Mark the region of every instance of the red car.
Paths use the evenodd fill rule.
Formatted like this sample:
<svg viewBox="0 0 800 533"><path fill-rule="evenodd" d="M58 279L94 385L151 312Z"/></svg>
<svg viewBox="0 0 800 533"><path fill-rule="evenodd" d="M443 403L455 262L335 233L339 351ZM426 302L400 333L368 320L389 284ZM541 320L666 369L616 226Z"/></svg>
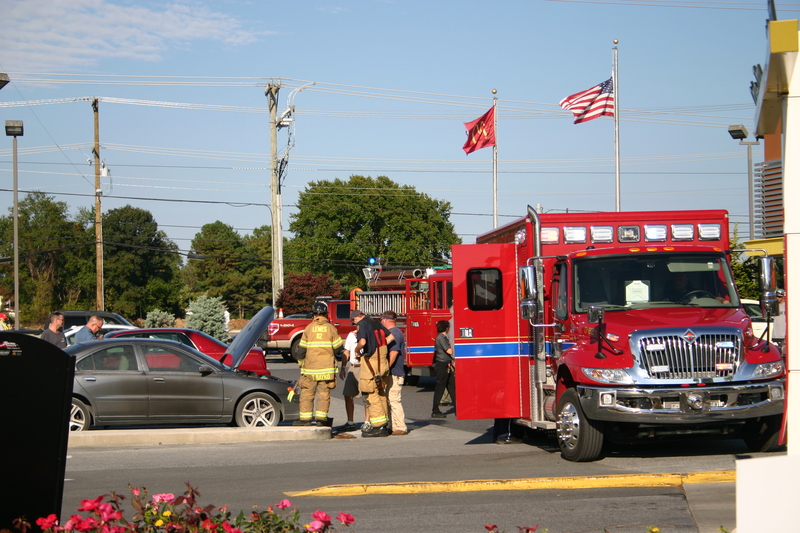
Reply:
<svg viewBox="0 0 800 533"><path fill-rule="evenodd" d="M141 329L121 330L108 333L103 338L131 337L142 338L152 338L172 340L193 348L225 364L230 365L231 361L221 359L228 346L222 342L201 331L183 328L143 328ZM254 346L248 353L238 369L251 371L259 375L271 375L266 366L266 362L263 350Z"/></svg>

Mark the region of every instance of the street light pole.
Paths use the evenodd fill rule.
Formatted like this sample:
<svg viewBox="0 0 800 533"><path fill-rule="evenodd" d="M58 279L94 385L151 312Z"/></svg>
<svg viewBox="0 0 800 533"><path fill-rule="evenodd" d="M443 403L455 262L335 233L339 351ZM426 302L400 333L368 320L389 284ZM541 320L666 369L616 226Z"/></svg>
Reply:
<svg viewBox="0 0 800 533"><path fill-rule="evenodd" d="M18 168L17 145L17 136L23 136L23 121L5 121L6 136L13 136L13 235L14 289L14 329L19 331L19 264L18 205Z"/></svg>
<svg viewBox="0 0 800 533"><path fill-rule="evenodd" d="M749 218L750 238L751 240L755 239L754 218L754 197L753 174L753 169L752 146L756 145L760 145L760 141L749 142L740 140L739 144L747 146L748 181L749 203Z"/></svg>
<svg viewBox="0 0 800 533"><path fill-rule="evenodd" d="M735 140L740 140L739 145L747 145L748 169L748 188L749 210L749 222L750 240L756 239L755 232L754 199L753 174L752 146L756 145L760 145L760 141L748 142L744 140L748 137L748 131L744 125L731 125L728 129L730 136Z"/></svg>

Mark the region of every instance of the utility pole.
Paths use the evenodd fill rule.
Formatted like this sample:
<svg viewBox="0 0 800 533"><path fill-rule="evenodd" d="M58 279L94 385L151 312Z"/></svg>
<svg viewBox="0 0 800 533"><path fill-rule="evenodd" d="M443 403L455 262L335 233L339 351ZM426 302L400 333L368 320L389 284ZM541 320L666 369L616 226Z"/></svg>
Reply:
<svg viewBox="0 0 800 533"><path fill-rule="evenodd" d="M269 126L270 130L271 166L271 216L272 220L271 233L272 265L272 305L276 306L278 296L284 287L283 263L282 218L282 213L280 183L280 177L277 154L277 139L278 121L277 117L278 95L281 84L270 82L266 88L265 93L268 98L269 113L270 117Z"/></svg>
<svg viewBox="0 0 800 533"><path fill-rule="evenodd" d="M94 155L95 171L95 226L96 248L96 292L97 310L104 311L104 288L103 245L101 199L102 192L100 176L101 176L100 160L99 127L99 121L98 98L92 100L92 105L94 116L94 147L93 151Z"/></svg>

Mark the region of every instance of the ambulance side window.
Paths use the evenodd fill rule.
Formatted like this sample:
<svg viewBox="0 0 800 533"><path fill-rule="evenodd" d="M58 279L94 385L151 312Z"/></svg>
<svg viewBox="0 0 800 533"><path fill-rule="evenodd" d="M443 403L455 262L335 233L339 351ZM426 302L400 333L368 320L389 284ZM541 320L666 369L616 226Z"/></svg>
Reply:
<svg viewBox="0 0 800 533"><path fill-rule="evenodd" d="M561 263L558 267L558 276L555 289L557 290L557 298L555 310L556 319L564 320L568 318L568 309L567 300L568 296L567 267L566 263Z"/></svg>
<svg viewBox="0 0 800 533"><path fill-rule="evenodd" d="M468 307L472 310L496 310L502 308L503 303L502 294L502 280L500 270L493 268L487 268L485 269L470 269L467 273L467 289Z"/></svg>

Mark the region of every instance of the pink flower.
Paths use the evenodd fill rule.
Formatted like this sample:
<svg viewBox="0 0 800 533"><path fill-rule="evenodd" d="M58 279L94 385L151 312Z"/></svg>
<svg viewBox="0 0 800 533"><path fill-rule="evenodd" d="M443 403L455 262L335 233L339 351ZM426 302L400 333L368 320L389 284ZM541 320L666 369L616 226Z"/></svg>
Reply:
<svg viewBox="0 0 800 533"><path fill-rule="evenodd" d="M347 513L342 512L341 511L337 517L337 520L341 521L343 524L348 526L351 524L355 523L355 518L351 515Z"/></svg>
<svg viewBox="0 0 800 533"><path fill-rule="evenodd" d="M498 528L498 526L497 525L489 524L487 523L484 528L490 532L496 532Z"/></svg>
<svg viewBox="0 0 800 533"><path fill-rule="evenodd" d="M323 530L326 526L322 521L316 520L305 526L307 531L311 531L318 532L323 531Z"/></svg>
<svg viewBox="0 0 800 533"><path fill-rule="evenodd" d="M45 518L40 518L36 520L36 524L43 530L52 528L58 524L58 518L55 514L51 514Z"/></svg>
<svg viewBox="0 0 800 533"><path fill-rule="evenodd" d="M532 527L523 527L517 526L520 532L521 533L532 533L537 531L539 526L538 524Z"/></svg>
<svg viewBox="0 0 800 533"><path fill-rule="evenodd" d="M97 508L102 501L105 496L100 496L92 500L81 500L81 506L76 510L83 511L91 511Z"/></svg>
<svg viewBox="0 0 800 533"><path fill-rule="evenodd" d="M137 488L133 488L132 490L132 494L135 496L139 496L140 494L140 490Z"/></svg>
<svg viewBox="0 0 800 533"><path fill-rule="evenodd" d="M288 499L284 499L279 503L275 506L282 510L291 507L291 503Z"/></svg>
<svg viewBox="0 0 800 533"><path fill-rule="evenodd" d="M242 531L238 528L236 528L232 527L227 521L222 523L223 529L224 529L226 533L242 533Z"/></svg>
<svg viewBox="0 0 800 533"><path fill-rule="evenodd" d="M160 494L155 494L152 498L153 502L159 503L160 502L171 503L175 498L174 494L170 493L164 493Z"/></svg>
<svg viewBox="0 0 800 533"><path fill-rule="evenodd" d="M331 517L326 513L322 511L318 510L312 513L312 518L316 521L322 522L327 526L331 525Z"/></svg>
<svg viewBox="0 0 800 533"><path fill-rule="evenodd" d="M213 523L210 519L205 519L201 524L202 527L211 531L216 531L218 525Z"/></svg>

